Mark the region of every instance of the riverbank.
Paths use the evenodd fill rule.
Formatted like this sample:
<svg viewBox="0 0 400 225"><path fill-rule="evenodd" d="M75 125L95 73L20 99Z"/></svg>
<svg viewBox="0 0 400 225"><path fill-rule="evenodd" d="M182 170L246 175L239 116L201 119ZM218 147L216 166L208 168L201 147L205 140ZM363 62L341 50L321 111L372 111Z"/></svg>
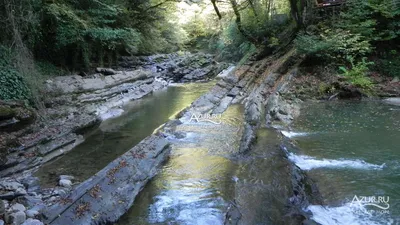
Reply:
<svg viewBox="0 0 400 225"><path fill-rule="evenodd" d="M83 135L105 120L121 115L123 111L121 107L130 101L140 99L154 92L168 87L171 82L199 82L206 81L214 77L228 65L214 62L211 55L185 53L181 54L160 55L149 57L142 57L122 58L120 65L116 69L98 68L97 73L89 76L82 76L78 75L57 77L46 81L45 100L45 109L41 111L26 110L24 106L18 103L2 105L1 138L1 184L0 196L5 205L0 213L8 223L15 223L20 224L27 218L41 218L38 213L71 192L74 178L70 176L62 176L57 187L41 190L38 178L31 176L41 165L65 154L84 141ZM158 162L141 172L153 171L166 158L161 156ZM12 209L14 205L21 203L26 206L17 210ZM25 114L30 115L29 120L23 118ZM31 210L35 212L28 215ZM132 63L126 65L127 61Z"/></svg>

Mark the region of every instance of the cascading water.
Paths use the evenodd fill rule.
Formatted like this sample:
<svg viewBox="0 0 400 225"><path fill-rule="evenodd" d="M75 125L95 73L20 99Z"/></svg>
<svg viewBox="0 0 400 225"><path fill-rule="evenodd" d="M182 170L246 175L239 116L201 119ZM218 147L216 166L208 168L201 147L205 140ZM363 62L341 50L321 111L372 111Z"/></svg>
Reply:
<svg viewBox="0 0 400 225"><path fill-rule="evenodd" d="M400 153L399 149L400 143L400 113L395 107L378 102L326 102L324 103L311 103L305 107L301 115L296 121L293 128L296 132L283 132L283 134L292 139L300 149L288 149L288 157L303 170L307 170L310 177L316 181L325 205L312 205L307 208L313 215L313 219L317 222L323 224L400 224L399 192L400 184L399 176L400 172ZM362 200L362 196L366 199L375 198L374 205ZM387 204L382 200L387 199Z"/></svg>

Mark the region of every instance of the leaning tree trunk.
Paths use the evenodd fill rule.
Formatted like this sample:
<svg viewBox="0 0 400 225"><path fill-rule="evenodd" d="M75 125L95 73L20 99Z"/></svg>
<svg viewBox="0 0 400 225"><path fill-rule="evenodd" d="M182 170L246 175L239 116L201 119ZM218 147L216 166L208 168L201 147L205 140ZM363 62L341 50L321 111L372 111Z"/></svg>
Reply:
<svg viewBox="0 0 400 225"><path fill-rule="evenodd" d="M211 0L212 4L217 15L220 21L222 18L222 16L216 4L216 0Z"/></svg>

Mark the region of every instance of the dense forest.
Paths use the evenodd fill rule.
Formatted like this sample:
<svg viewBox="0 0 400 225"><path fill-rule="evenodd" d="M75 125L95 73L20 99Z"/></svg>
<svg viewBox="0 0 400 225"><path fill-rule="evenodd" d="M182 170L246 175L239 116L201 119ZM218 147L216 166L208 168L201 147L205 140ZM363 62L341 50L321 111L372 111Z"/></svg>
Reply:
<svg viewBox="0 0 400 225"><path fill-rule="evenodd" d="M366 89L372 85L366 73L371 69L387 76L398 76L400 69L400 52L399 48L400 24L400 3L396 0L349 0L337 7L318 7L318 1L310 0L189 0L183 1L173 0L2 0L0 4L0 25L2 29L0 36L0 100L27 100L28 103L37 105L40 100L40 86L48 77L72 73L89 72L98 66L112 67L121 55L147 55L183 51L201 51L214 53L219 60L234 61L244 60L256 51L260 58L294 45L299 55L304 56L315 64L329 65L349 78L350 82Z"/></svg>

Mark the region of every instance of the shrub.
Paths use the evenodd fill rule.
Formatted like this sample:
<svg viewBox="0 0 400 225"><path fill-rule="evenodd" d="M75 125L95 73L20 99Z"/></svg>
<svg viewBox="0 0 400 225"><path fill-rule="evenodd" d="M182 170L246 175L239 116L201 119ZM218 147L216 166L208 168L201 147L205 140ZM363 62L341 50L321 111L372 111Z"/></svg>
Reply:
<svg viewBox="0 0 400 225"><path fill-rule="evenodd" d="M351 56L360 57L364 56L372 50L370 43L366 40L359 34L354 34L348 31L340 29L324 29L319 35L311 34L301 34L297 37L295 41L295 45L299 53L309 56L338 60L339 61L344 61L347 57Z"/></svg>
<svg viewBox="0 0 400 225"><path fill-rule="evenodd" d="M0 46L0 99L5 100L30 100L31 94L29 89L25 81L19 73L17 69L12 65L12 61L10 59L12 54L10 49Z"/></svg>
<svg viewBox="0 0 400 225"><path fill-rule="evenodd" d="M369 69L369 66L375 64L372 62L367 62L365 57L360 62L354 63L354 58L352 57L348 57L348 59L351 65L351 68L347 68L343 66L339 67L339 69L350 83L358 87L365 89L371 89L373 85L369 77L365 76Z"/></svg>

